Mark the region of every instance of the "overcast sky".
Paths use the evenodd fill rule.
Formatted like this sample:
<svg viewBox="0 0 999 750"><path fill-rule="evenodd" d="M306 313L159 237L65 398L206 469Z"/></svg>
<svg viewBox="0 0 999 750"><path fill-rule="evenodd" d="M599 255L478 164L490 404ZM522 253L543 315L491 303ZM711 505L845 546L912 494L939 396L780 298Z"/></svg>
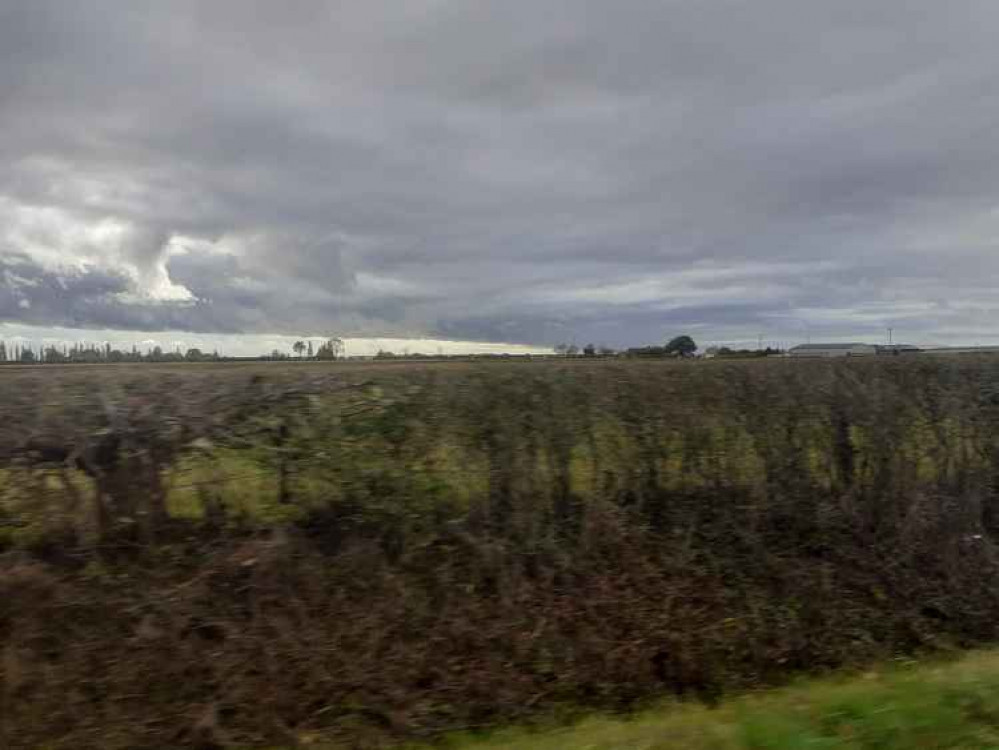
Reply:
<svg viewBox="0 0 999 750"><path fill-rule="evenodd" d="M842 338L880 341L889 325L907 342L999 343L999 4L992 0L345 0L327 2L0 0L0 331L49 336L115 330L121 335L264 334L408 337L550 345L564 340L630 346L685 332L702 342Z"/></svg>

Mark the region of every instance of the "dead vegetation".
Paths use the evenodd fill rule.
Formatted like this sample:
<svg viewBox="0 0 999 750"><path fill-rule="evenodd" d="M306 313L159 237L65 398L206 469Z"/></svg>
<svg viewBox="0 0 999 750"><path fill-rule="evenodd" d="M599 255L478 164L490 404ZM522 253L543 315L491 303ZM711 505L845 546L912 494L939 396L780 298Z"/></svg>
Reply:
<svg viewBox="0 0 999 750"><path fill-rule="evenodd" d="M630 708L665 692L711 703L724 693L898 653L958 648L994 640L999 619L997 480L999 461L999 361L972 360L823 363L525 363L452 366L197 368L0 373L6 399L0 435L0 702L0 736L10 747L93 748L289 746L328 737L359 747L578 707Z"/></svg>

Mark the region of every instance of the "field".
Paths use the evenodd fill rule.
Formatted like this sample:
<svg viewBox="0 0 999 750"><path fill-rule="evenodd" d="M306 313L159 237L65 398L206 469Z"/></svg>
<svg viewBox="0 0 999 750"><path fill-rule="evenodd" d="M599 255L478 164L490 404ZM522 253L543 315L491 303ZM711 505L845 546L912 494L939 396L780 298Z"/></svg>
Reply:
<svg viewBox="0 0 999 750"><path fill-rule="evenodd" d="M995 642L999 610L999 359L969 358L823 362L779 361L685 363L653 361L83 366L0 369L0 746L61 748L262 747L334 740L346 747L375 747L499 724L565 718L589 710L635 710L664 696L713 705L730 695L897 656L947 652Z"/></svg>

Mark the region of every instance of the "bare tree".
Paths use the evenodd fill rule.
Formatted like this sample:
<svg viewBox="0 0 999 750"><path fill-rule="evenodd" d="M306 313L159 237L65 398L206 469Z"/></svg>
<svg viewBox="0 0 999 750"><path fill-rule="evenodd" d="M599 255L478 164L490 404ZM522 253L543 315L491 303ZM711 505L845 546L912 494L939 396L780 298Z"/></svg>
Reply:
<svg viewBox="0 0 999 750"><path fill-rule="evenodd" d="M318 349L316 353L316 357L321 360L333 360L341 358L344 354L344 344L341 338L336 337L332 337L322 344Z"/></svg>

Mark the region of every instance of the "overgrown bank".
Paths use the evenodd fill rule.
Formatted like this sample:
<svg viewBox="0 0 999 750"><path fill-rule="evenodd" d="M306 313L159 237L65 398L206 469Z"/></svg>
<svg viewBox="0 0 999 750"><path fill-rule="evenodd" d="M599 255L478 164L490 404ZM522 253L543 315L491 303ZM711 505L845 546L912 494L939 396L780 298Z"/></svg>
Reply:
<svg viewBox="0 0 999 750"><path fill-rule="evenodd" d="M572 707L629 708L664 692L714 703L722 694L893 654L966 647L995 640L999 609L996 476L999 469L999 361L958 361L820 363L519 365L333 370L308 380L298 371L246 372L185 389L187 375L172 373L170 396L153 398L154 383L130 374L112 382L66 381L58 400L22 401L5 425L27 436L20 442L8 434L0 497L6 552L0 577L4 739L14 746L130 748L196 745L289 744L302 737L338 737L361 747Z"/></svg>
<svg viewBox="0 0 999 750"><path fill-rule="evenodd" d="M507 730L490 733L488 737L456 736L444 743L442 750L564 750L571 747L592 750L800 750L807 747L834 750L911 750L915 748L935 748L939 750L984 750L999 747L999 657L993 652L976 652L950 663L906 664L827 680L802 682L791 687L727 701L717 709L671 704L626 718L591 718L562 729Z"/></svg>

